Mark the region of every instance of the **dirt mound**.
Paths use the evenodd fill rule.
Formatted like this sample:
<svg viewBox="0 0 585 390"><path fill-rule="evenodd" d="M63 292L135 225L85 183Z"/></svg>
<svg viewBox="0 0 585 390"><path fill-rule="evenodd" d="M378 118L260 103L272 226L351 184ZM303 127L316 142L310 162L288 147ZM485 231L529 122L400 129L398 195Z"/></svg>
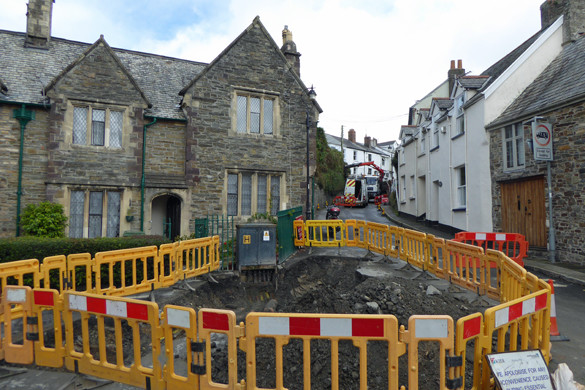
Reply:
<svg viewBox="0 0 585 390"><path fill-rule="evenodd" d="M366 260L328 257L314 257L299 262L280 271L274 283L261 285L246 283L238 276L218 278L219 283L206 283L194 292L185 295L181 301L172 303L197 308L219 308L232 310L236 313L238 322L245 320L245 315L251 311L268 311L298 313L385 314L391 314L397 317L400 325L407 327L409 317L416 314L423 315L442 314L451 316L454 321L466 315L485 310L485 302L470 303L465 299L434 288L427 279L411 279L398 276L364 277L356 271ZM313 340L311 344L311 387L317 389L331 388L331 344L325 340ZM384 342L370 342L368 346L368 389L388 389L388 345ZM303 389L303 344L301 340L292 339L284 348L284 385L290 389ZM339 364L340 386L344 389L359 389L359 349L348 341L339 343ZM438 358L439 346L435 343L420 343L419 348L419 389L438 388L439 363ZM275 347L272 339L260 339L256 345L257 367L257 386L270 388L275 387ZM227 384L225 342L220 335L213 343L212 380ZM407 356L403 355L399 363L399 384L408 386ZM245 379L245 354L240 351L238 357L239 379Z"/></svg>

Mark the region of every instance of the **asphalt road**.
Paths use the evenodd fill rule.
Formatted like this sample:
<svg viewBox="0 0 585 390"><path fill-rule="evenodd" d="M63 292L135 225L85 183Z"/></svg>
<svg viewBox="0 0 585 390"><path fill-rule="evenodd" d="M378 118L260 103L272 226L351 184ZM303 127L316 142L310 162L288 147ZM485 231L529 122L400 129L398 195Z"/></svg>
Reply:
<svg viewBox="0 0 585 390"><path fill-rule="evenodd" d="M579 384L585 384L585 286L552 279L554 283L556 311L558 329L562 337L570 341L552 341L552 358L549 368L552 374L556 369L559 363L566 363L573 373L575 379ZM386 216L382 215L375 205L371 203L366 208L341 208L340 218L344 220L351 219L361 220L394 225ZM539 278L546 280L551 279L547 275L534 272Z"/></svg>

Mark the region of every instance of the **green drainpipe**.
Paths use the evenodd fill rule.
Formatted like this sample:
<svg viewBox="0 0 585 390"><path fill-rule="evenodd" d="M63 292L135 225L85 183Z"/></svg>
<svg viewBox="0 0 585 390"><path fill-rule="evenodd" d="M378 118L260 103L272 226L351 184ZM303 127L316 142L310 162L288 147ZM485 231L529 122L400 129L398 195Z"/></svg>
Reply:
<svg viewBox="0 0 585 390"><path fill-rule="evenodd" d="M32 110L27 110L25 104L22 104L21 108L13 110L13 117L19 121L20 125L20 144L19 151L18 174L17 200L16 215L16 237L20 236L20 210L21 206L22 186L23 155L24 153L24 131L28 122L35 119L35 114Z"/></svg>
<svg viewBox="0 0 585 390"><path fill-rule="evenodd" d="M143 130L143 137L142 160L142 166L141 189L141 200L140 223L140 231L144 233L144 220L145 186L145 169L146 147L146 136L147 128L153 125L157 122L157 118L154 117L152 122L144 125Z"/></svg>

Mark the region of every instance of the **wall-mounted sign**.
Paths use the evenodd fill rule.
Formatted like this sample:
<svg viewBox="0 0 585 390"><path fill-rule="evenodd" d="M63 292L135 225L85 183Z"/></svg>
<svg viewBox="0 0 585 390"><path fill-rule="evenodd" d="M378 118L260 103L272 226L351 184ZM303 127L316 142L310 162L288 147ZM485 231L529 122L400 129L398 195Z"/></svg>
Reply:
<svg viewBox="0 0 585 390"><path fill-rule="evenodd" d="M553 161L553 152L552 129L552 124L548 123L539 123L535 121L532 124L532 129L533 151L535 160L544 161Z"/></svg>

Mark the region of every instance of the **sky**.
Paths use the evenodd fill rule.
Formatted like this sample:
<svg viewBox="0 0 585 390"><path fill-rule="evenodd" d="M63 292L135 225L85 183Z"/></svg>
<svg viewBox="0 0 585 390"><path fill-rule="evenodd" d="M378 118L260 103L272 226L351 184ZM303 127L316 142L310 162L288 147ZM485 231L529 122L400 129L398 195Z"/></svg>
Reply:
<svg viewBox="0 0 585 390"><path fill-rule="evenodd" d="M382 142L398 139L400 126L408 123L408 109L446 79L451 60L462 60L463 67L470 75L478 75L537 32L540 28L540 6L543 0L246 0L56 0L53 6L52 36L88 43L94 43L102 33L110 46L207 63L211 62L258 16L278 46L282 46L282 29L287 25L300 53L301 78L307 87L314 86L319 104L323 110L318 124L329 134L340 136L343 127L345 138L348 130L354 128L358 143L367 135ZM27 0L0 0L0 29L24 32L26 27Z"/></svg>

